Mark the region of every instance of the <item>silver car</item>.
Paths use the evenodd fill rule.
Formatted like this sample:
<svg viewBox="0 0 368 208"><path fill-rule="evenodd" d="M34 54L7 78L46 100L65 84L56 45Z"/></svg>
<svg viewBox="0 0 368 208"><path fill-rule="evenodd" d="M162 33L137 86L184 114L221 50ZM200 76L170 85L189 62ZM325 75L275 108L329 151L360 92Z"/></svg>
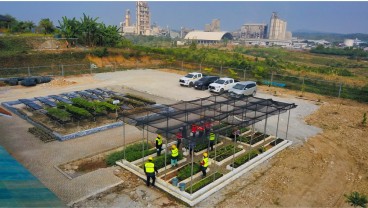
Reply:
<svg viewBox="0 0 368 208"><path fill-rule="evenodd" d="M243 82L239 82L230 89L229 90L229 96L239 98L243 96L255 96L257 89L257 87L256 82L252 81L247 81Z"/></svg>

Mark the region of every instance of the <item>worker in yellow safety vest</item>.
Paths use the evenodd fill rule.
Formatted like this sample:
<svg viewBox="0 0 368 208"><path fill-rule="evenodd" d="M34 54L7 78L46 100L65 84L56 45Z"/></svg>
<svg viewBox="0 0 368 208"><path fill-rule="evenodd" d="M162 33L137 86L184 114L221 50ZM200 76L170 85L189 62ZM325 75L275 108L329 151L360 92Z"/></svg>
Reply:
<svg viewBox="0 0 368 208"><path fill-rule="evenodd" d="M215 142L215 133L214 135L213 130L211 130L209 135L209 139L210 143L211 151L213 151L213 147Z"/></svg>
<svg viewBox="0 0 368 208"><path fill-rule="evenodd" d="M172 144L171 159L171 163L172 167L177 166L178 160L179 151L175 144L173 146Z"/></svg>
<svg viewBox="0 0 368 208"><path fill-rule="evenodd" d="M206 152L204 153L203 154L203 158L201 162L200 162L202 174L203 174L202 177L206 177L206 171L209 164L208 157L208 153Z"/></svg>
<svg viewBox="0 0 368 208"><path fill-rule="evenodd" d="M152 186L155 186L155 172L158 173L158 171L153 162L153 158L151 157L148 158L148 162L146 162L144 166L144 170L146 174L147 178L146 184L149 188L150 184L150 180L152 177Z"/></svg>
<svg viewBox="0 0 368 208"><path fill-rule="evenodd" d="M159 133L156 138L156 142L157 156L160 156L161 155L162 147L163 142L162 137Z"/></svg>

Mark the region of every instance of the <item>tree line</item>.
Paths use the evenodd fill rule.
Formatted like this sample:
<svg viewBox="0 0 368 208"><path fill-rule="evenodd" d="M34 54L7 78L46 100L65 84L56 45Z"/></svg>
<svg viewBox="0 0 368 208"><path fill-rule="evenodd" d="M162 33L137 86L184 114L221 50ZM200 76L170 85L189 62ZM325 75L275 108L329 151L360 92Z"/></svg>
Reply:
<svg viewBox="0 0 368 208"><path fill-rule="evenodd" d="M2 15L8 20L0 22L0 28L12 34L17 33L25 33L52 34L61 37L69 39L73 38L77 38L79 43L89 46L101 46L114 47L121 41L121 37L118 31L118 26L106 25L102 22L98 22L98 17L94 18L83 13L83 16L79 20L75 18L68 18L64 16L61 20L58 20L58 26L55 26L53 22L48 18L44 18L39 21L38 25L31 21L21 21L10 15Z"/></svg>

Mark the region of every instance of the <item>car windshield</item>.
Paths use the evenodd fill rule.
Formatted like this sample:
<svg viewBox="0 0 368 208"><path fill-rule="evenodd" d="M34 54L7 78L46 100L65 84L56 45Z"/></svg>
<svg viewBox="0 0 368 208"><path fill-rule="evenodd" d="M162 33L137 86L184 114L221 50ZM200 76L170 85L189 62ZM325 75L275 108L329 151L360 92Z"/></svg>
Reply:
<svg viewBox="0 0 368 208"><path fill-rule="evenodd" d="M189 74L184 77L188 78L191 78L195 75L191 74Z"/></svg>
<svg viewBox="0 0 368 208"><path fill-rule="evenodd" d="M215 81L215 83L220 84L224 84L225 80L219 80Z"/></svg>
<svg viewBox="0 0 368 208"><path fill-rule="evenodd" d="M245 87L246 86L241 84L237 84L232 88L239 90L243 90Z"/></svg>

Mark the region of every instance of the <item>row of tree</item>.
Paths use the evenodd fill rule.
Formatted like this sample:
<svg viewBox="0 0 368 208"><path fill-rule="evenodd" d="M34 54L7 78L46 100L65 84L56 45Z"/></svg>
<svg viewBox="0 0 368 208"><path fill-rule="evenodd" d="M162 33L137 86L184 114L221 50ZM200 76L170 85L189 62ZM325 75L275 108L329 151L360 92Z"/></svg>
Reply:
<svg viewBox="0 0 368 208"><path fill-rule="evenodd" d="M87 15L83 13L83 17L79 20L75 18L68 18L64 16L61 21L58 21L59 25L55 27L52 21L48 18L41 19L37 26L33 21L20 21L10 15L4 15L7 21L0 22L0 28L5 28L11 33L29 33L31 32L36 33L51 34L60 35L64 38L70 39L74 38L78 39L78 43L84 44L90 46L108 46L113 47L117 45L121 40L121 36L119 35L117 26L113 26L109 25L107 26L103 23L97 22L99 18L94 18Z"/></svg>

